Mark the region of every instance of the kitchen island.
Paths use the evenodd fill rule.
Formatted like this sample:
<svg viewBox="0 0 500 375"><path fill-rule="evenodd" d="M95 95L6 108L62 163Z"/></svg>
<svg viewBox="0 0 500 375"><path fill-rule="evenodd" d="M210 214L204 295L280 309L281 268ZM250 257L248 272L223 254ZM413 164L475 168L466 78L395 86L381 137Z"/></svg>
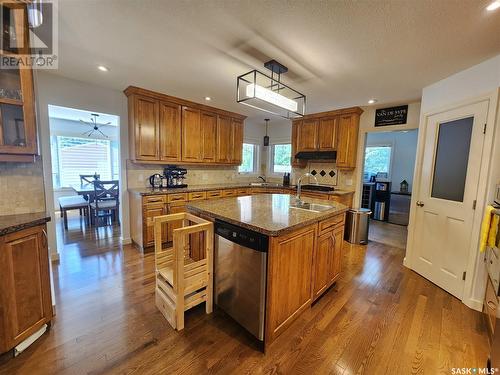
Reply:
<svg viewBox="0 0 500 375"><path fill-rule="evenodd" d="M217 230L217 223L224 223L265 236L268 238L265 280L265 311L264 344L269 344L289 327L291 323L330 287L340 277L345 216L348 207L336 202L305 198L304 202L317 204L314 210L295 207L296 203L295 197L285 194L263 194L258 195L192 202L188 203L187 210L198 216L215 221ZM216 258L218 237L215 238Z"/></svg>

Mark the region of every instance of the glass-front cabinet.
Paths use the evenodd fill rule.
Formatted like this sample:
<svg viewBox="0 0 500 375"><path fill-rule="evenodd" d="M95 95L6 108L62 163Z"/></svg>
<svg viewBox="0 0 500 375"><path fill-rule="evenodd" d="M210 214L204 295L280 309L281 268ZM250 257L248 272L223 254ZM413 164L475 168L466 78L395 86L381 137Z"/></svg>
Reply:
<svg viewBox="0 0 500 375"><path fill-rule="evenodd" d="M0 7L2 26L2 36L0 52L0 59L9 59L10 63L6 66L2 61L0 65L0 161L24 161L33 160L33 156L37 154L35 111L32 69L12 62L18 62L27 61L19 59L22 55L26 56L28 52L28 25L26 15L26 9L24 4L8 3L2 3Z"/></svg>

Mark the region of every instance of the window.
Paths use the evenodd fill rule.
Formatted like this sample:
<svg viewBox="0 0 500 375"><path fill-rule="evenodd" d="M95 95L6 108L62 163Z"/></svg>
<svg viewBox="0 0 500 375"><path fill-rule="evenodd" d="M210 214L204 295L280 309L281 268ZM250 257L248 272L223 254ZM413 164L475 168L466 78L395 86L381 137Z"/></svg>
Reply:
<svg viewBox="0 0 500 375"><path fill-rule="evenodd" d="M258 159L258 145L250 143L243 143L242 163L239 167L238 171L241 173L257 173Z"/></svg>
<svg viewBox="0 0 500 375"><path fill-rule="evenodd" d="M366 147L364 167L364 173L369 179L371 175L375 175L379 172L384 172L389 174L390 176L391 157L392 146L388 145L384 145L380 146L368 146Z"/></svg>
<svg viewBox="0 0 500 375"><path fill-rule="evenodd" d="M270 167L273 174L274 173L279 174L287 172L291 172L291 144L273 144L271 151L272 152L271 157L272 162Z"/></svg>
<svg viewBox="0 0 500 375"><path fill-rule="evenodd" d="M80 184L80 174L99 174L102 180L118 179L118 145L108 140L58 136L52 136L51 139L53 174L53 183L55 188L66 187Z"/></svg>

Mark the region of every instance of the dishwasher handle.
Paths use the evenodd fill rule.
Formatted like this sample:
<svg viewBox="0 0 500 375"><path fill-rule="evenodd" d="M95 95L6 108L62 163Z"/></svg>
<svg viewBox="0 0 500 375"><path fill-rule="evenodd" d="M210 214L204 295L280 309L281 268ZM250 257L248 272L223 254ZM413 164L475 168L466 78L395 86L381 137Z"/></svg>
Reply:
<svg viewBox="0 0 500 375"><path fill-rule="evenodd" d="M268 249L269 241L269 236L244 228L218 220L215 220L215 233L229 241L233 242L241 246L249 248L258 251L267 253Z"/></svg>

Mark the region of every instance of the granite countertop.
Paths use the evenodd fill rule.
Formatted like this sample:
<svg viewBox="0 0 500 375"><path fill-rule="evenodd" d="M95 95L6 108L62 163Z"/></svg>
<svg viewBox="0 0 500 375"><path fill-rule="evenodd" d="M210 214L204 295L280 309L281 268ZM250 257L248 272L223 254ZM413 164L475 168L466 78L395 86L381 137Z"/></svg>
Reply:
<svg viewBox="0 0 500 375"><path fill-rule="evenodd" d="M154 189L150 187L136 188L129 188L128 191L132 193L145 196L149 195L191 192L202 191L217 190L241 188L251 188L274 189L287 189L295 191L297 186L285 186L281 184L275 184L271 183L270 185L262 186L253 186L248 183L242 183L240 184L218 184L196 185L192 185L185 188L166 188ZM343 190L342 189L331 191L320 191L303 189L302 192L311 192L332 195L338 195L353 194L355 191Z"/></svg>
<svg viewBox="0 0 500 375"><path fill-rule="evenodd" d="M22 214L12 215L0 215L0 236L19 231L28 228L47 223L51 219L49 214L45 212L39 212L37 213Z"/></svg>
<svg viewBox="0 0 500 375"><path fill-rule="evenodd" d="M331 205L333 208L329 210L321 212L313 212L301 209L290 208L290 204L295 197L285 194L263 194L249 196L224 198L215 200L195 201L187 204L187 209L195 214L201 214L214 219L217 219L271 236L279 236L285 233L299 228L328 218L347 211L348 207L337 202L320 200L308 198L302 199L306 202L312 202Z"/></svg>

